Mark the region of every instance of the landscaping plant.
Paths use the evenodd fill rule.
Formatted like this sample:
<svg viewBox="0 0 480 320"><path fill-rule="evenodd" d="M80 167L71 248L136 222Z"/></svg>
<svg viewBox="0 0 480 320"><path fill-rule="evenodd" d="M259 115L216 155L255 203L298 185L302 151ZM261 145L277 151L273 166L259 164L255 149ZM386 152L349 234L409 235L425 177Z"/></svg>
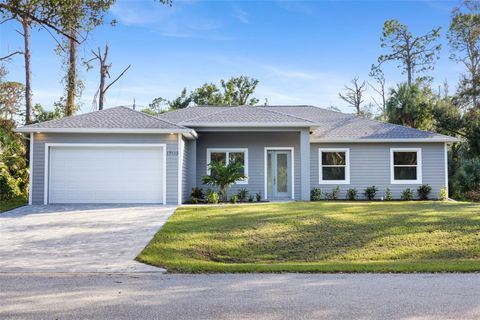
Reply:
<svg viewBox="0 0 480 320"><path fill-rule="evenodd" d="M407 201L409 201L413 199L413 193L412 189L408 188L406 188L406 189L402 191L401 199Z"/></svg>
<svg viewBox="0 0 480 320"><path fill-rule="evenodd" d="M443 201L447 201L448 199L448 194L447 189L446 187L442 187L439 194L439 200Z"/></svg>
<svg viewBox="0 0 480 320"><path fill-rule="evenodd" d="M248 199L248 202L251 202L249 203L254 202L254 196L252 195L250 195Z"/></svg>
<svg viewBox="0 0 480 320"><path fill-rule="evenodd" d="M191 192L191 202L196 204L204 201L205 199L205 195L202 188L194 187Z"/></svg>
<svg viewBox="0 0 480 320"><path fill-rule="evenodd" d="M378 190L378 188L374 186L369 186L371 187L367 187L364 191L364 193L363 193L366 199L371 201L372 200L374 199Z"/></svg>
<svg viewBox="0 0 480 320"><path fill-rule="evenodd" d="M262 196L261 192L257 192L259 193L256 193L256 200L257 202L261 202L262 198Z"/></svg>
<svg viewBox="0 0 480 320"><path fill-rule="evenodd" d="M321 200L321 189L319 188L312 188L310 197L311 201L317 201Z"/></svg>
<svg viewBox="0 0 480 320"><path fill-rule="evenodd" d="M202 177L202 183L209 185L218 187L220 198L221 196L222 201L227 201L227 192L231 185L238 181L246 180L244 179L248 178L242 173L243 164L237 161L231 161L227 166L221 161L213 161L209 163L210 174Z"/></svg>
<svg viewBox="0 0 480 320"><path fill-rule="evenodd" d="M340 188L341 187L337 186L333 189L332 188L331 199L334 200L338 200L338 199L340 192Z"/></svg>
<svg viewBox="0 0 480 320"><path fill-rule="evenodd" d="M241 189L237 192L238 200L243 202L247 201L249 194L248 190L244 188Z"/></svg>
<svg viewBox="0 0 480 320"><path fill-rule="evenodd" d="M347 199L352 201L357 199L357 195L358 193L357 189L353 188L349 188L347 191L346 195Z"/></svg>
<svg viewBox="0 0 480 320"><path fill-rule="evenodd" d="M393 200L393 197L390 189L388 188L386 188L385 193L385 200L389 201Z"/></svg>
<svg viewBox="0 0 480 320"><path fill-rule="evenodd" d="M231 203L235 204L235 202L236 204L238 200L238 196L236 195L232 195L231 200L230 198Z"/></svg>
<svg viewBox="0 0 480 320"><path fill-rule="evenodd" d="M428 197L432 189L432 188L430 185L426 184L422 184L417 190L417 194L420 200L428 200Z"/></svg>
<svg viewBox="0 0 480 320"><path fill-rule="evenodd" d="M219 194L217 192L213 191L211 191L211 192L207 194L207 202L211 204L217 204L219 201Z"/></svg>

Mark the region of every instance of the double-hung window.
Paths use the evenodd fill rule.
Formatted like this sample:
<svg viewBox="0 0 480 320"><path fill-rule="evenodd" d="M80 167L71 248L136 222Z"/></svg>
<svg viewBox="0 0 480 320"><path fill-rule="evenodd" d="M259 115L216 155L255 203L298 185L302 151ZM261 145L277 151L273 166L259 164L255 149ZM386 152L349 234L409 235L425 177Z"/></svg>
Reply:
<svg viewBox="0 0 480 320"><path fill-rule="evenodd" d="M208 148L207 151L207 174L210 174L210 162L215 161L223 162L226 165L234 161L242 164L243 166L240 170L247 178L247 179L235 182L238 184L248 184L248 148Z"/></svg>
<svg viewBox="0 0 480 320"><path fill-rule="evenodd" d="M350 169L349 148L319 148L319 184L350 184Z"/></svg>
<svg viewBox="0 0 480 320"><path fill-rule="evenodd" d="M391 166L391 184L422 184L422 154L420 148L390 148Z"/></svg>

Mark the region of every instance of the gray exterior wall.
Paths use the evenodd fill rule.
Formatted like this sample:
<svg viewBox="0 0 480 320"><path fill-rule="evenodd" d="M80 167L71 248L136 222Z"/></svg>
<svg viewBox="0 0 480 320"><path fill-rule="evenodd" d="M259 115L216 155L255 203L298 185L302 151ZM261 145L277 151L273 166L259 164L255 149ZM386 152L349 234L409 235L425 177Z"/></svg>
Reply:
<svg viewBox="0 0 480 320"><path fill-rule="evenodd" d="M376 198L384 197L386 187L391 189L392 194L395 199L399 199L403 190L407 188L413 189L416 197L416 191L419 185L417 184L391 184L390 167L390 148L422 148L422 184L428 184L433 188L430 197L434 199L438 197L441 188L445 186L445 168L444 143L386 143L326 144L313 143L311 146L310 158L311 156L311 179L310 184L311 188L321 188L322 192L330 192L337 185L327 184L319 184L319 148L350 148L350 184L339 185L341 189L340 199L345 199L347 189L352 188L357 188L359 199L363 199L363 192L366 187L374 185L379 189Z"/></svg>
<svg viewBox="0 0 480 320"><path fill-rule="evenodd" d="M235 184L230 188L229 196L235 193L242 188L246 188L251 196L260 191L263 199L265 195L264 184L264 147L294 147L294 195L296 200L300 199L301 191L300 148L300 132L286 132L279 131L277 132L199 132L199 137L197 141L196 182L198 187L202 187L206 190L206 186L202 185L201 179L207 172L207 148L248 148L248 175L249 177L248 184Z"/></svg>
<svg viewBox="0 0 480 320"><path fill-rule="evenodd" d="M158 134L90 134L68 133L34 133L33 158L32 193L32 204L42 204L44 203L45 143L133 143L159 143L166 144L167 148L166 161L166 187L167 185L166 196L167 204L178 204L178 135Z"/></svg>
<svg viewBox="0 0 480 320"><path fill-rule="evenodd" d="M184 139L183 166L182 191L182 203L186 202L190 199L191 190L196 184L196 140L190 140Z"/></svg>

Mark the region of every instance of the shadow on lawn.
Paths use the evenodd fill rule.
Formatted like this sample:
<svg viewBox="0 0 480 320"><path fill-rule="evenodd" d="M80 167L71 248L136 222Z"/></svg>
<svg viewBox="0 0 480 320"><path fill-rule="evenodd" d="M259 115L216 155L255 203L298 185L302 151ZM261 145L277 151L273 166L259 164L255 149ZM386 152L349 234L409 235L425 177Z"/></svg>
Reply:
<svg viewBox="0 0 480 320"><path fill-rule="evenodd" d="M308 262L330 260L366 259L372 261L385 258L389 260L406 259L440 259L479 258L480 248L473 243L480 240L480 224L472 224L472 219L480 217L472 211L452 216L452 210L470 208L469 204L445 205L429 202L380 204L370 203L334 203L326 202L318 204L307 203L275 204L249 208L231 207L223 209L219 208L204 208L193 214L179 212L175 220L167 224L158 240L170 243L175 242L175 236L179 236L179 240L198 237L205 239L188 247L179 245L178 247L168 246L169 255L177 255L207 261L230 263L284 262L289 261ZM450 248L443 247L448 239L468 237L468 249ZM395 251L397 246L412 247L412 251L406 252L401 250ZM393 254L384 253L393 250ZM434 232L444 232L440 235Z"/></svg>

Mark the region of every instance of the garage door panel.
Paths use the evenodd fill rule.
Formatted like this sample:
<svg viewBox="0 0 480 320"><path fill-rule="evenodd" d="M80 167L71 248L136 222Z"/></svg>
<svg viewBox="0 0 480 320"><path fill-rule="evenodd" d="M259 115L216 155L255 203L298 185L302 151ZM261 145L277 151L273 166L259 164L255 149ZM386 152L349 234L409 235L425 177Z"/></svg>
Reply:
<svg viewBox="0 0 480 320"><path fill-rule="evenodd" d="M161 203L163 199L163 149L151 147L92 147L51 147L50 155L49 203Z"/></svg>

